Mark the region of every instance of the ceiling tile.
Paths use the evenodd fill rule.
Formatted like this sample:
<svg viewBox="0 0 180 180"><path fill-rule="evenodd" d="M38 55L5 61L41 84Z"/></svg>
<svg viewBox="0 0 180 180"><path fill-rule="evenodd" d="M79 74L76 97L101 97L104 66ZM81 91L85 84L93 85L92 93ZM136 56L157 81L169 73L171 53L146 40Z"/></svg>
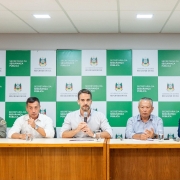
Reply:
<svg viewBox="0 0 180 180"><path fill-rule="evenodd" d="M0 4L4 6L10 10L61 10L60 6L58 6L57 2L54 0L0 0Z"/></svg>
<svg viewBox="0 0 180 180"><path fill-rule="evenodd" d="M131 11L129 10L135 11L139 10L144 11L169 11L173 9L177 2L177 0L134 0L136 1L132 0L119 0L120 10L123 11Z"/></svg>
<svg viewBox="0 0 180 180"><path fill-rule="evenodd" d="M88 10L95 11L99 10L102 11L102 10L106 11L108 10L112 11L113 10L117 10L117 0L58 0L65 10L69 11L70 10L86 11Z"/></svg>
<svg viewBox="0 0 180 180"><path fill-rule="evenodd" d="M6 32L15 33L20 32L27 33L31 32L32 33L120 33L162 33L166 32L175 33L179 33L180 4L180 0L29 0L31 1L23 0L0 0L0 24L1 26L0 33ZM150 20L136 19L136 15L142 13L146 14L150 13L154 14L154 18ZM50 14L51 19L42 20L33 18L33 14Z"/></svg>
<svg viewBox="0 0 180 180"><path fill-rule="evenodd" d="M164 25L166 21L167 18L169 17L170 13L169 11L164 11L160 12L158 11L154 11L154 15L152 19L137 19L136 16L137 12L135 11L122 11L120 15L120 32L125 33L125 32L130 33L159 33Z"/></svg>
<svg viewBox="0 0 180 180"><path fill-rule="evenodd" d="M40 33L67 33L77 33L76 29L74 28L72 24L67 17L62 11L49 11L50 19L38 19L34 18L33 14L35 14L35 11L15 11L14 13L18 15L18 17L22 18L23 20L35 29Z"/></svg>
<svg viewBox="0 0 180 180"><path fill-rule="evenodd" d="M100 21L96 20L98 21L74 21L74 22L76 26L80 32L81 33L118 33L118 28L117 21L109 20Z"/></svg>
<svg viewBox="0 0 180 180"><path fill-rule="evenodd" d="M76 20L86 21L90 21L103 20L101 21L108 20L116 20L116 24L118 21L117 22L118 16L117 11L69 11L67 12L69 16L73 21Z"/></svg>
<svg viewBox="0 0 180 180"><path fill-rule="evenodd" d="M163 29L162 32L165 33L180 33L180 17L179 19L180 15L180 11L175 11L177 12L174 12L170 18L167 22L167 23Z"/></svg>

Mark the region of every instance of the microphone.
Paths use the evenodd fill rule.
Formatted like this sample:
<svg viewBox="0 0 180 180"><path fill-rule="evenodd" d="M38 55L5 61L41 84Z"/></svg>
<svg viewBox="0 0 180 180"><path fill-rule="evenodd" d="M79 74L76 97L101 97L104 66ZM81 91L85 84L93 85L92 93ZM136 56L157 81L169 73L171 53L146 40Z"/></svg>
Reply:
<svg viewBox="0 0 180 180"><path fill-rule="evenodd" d="M88 123L87 122L87 117L88 113L86 112L84 112L84 122Z"/></svg>

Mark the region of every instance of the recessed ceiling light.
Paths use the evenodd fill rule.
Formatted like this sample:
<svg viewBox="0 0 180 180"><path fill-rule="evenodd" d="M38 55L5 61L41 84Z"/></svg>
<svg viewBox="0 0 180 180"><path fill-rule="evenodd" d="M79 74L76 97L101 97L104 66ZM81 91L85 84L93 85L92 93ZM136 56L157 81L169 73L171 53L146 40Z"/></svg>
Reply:
<svg viewBox="0 0 180 180"><path fill-rule="evenodd" d="M32 15L36 18L52 18L48 15Z"/></svg>
<svg viewBox="0 0 180 180"><path fill-rule="evenodd" d="M143 14L145 15L141 14L137 14L137 18L152 18L153 16L153 14Z"/></svg>

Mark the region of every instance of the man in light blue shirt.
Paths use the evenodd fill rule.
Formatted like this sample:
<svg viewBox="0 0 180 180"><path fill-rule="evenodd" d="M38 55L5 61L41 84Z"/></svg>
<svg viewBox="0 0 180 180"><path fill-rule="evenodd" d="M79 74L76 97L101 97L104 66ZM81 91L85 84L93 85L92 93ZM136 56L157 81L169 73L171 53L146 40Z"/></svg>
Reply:
<svg viewBox="0 0 180 180"><path fill-rule="evenodd" d="M136 139L145 140L149 138L157 138L157 136L158 132L159 132L163 133L164 129L163 128L163 122L161 118L151 114L154 108L153 106L153 102L151 98L150 98L145 97L140 99L138 106L139 111L139 115L132 117L128 119L125 134L126 134L126 138L132 139Z"/></svg>
<svg viewBox="0 0 180 180"><path fill-rule="evenodd" d="M66 116L60 132L60 137L67 138L78 137L76 138L90 137L95 138L96 136L94 132L94 131L99 130L101 130L101 138L111 138L112 136L112 130L107 120L107 119L103 113L91 110L92 99L92 95L90 91L86 89L83 89L78 92L78 104L80 105L80 109L69 113Z"/></svg>
<svg viewBox="0 0 180 180"><path fill-rule="evenodd" d="M7 127L6 122L3 118L0 117L0 138L6 138L6 131Z"/></svg>

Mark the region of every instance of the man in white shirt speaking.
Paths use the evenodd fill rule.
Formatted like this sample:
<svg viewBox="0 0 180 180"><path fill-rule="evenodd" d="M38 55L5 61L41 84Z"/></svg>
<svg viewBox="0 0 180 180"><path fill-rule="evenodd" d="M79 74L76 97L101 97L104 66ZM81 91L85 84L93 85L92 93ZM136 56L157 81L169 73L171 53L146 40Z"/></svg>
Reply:
<svg viewBox="0 0 180 180"><path fill-rule="evenodd" d="M81 109L68 113L64 120L60 133L60 137L65 138L73 138L71 137L81 138L90 137L95 138L96 136L94 132L97 130L101 130L101 138L111 138L112 136L112 130L104 114L100 112L92 110L91 108L92 100L92 95L90 91L86 89L83 89L78 92L78 103Z"/></svg>
<svg viewBox="0 0 180 180"><path fill-rule="evenodd" d="M9 131L8 134L8 138L17 139L25 139L30 138L27 136L31 136L34 138L43 138L47 137L48 138L52 138L54 137L54 133L53 122L51 118L45 115L39 113L40 109L40 102L38 98L36 97L29 97L26 102L26 111L29 113L16 119L12 127Z"/></svg>

